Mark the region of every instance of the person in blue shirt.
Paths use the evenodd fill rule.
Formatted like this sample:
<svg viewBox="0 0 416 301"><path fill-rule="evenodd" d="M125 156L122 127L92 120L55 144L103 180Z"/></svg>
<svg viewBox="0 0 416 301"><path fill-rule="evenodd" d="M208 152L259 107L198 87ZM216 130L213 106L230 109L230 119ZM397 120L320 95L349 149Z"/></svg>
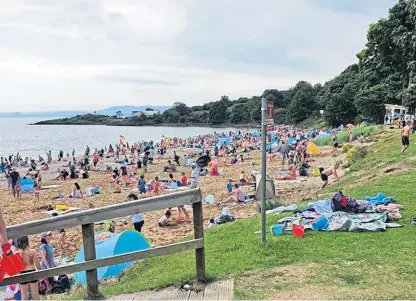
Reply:
<svg viewBox="0 0 416 301"><path fill-rule="evenodd" d="M40 248L41 252L41 265L42 269L48 269L56 267L56 265L54 259L55 250L54 246L51 241L52 239L52 233L53 232L49 231L41 234L41 244Z"/></svg>
<svg viewBox="0 0 416 301"><path fill-rule="evenodd" d="M139 179L138 180L138 189L140 194L146 194L146 183L144 179L144 175L141 175Z"/></svg>
<svg viewBox="0 0 416 301"><path fill-rule="evenodd" d="M144 224L144 214L142 213L136 213L138 214L134 214L131 218L132 218L132 222L135 230L140 233L142 232L142 228ZM136 195L132 193L128 195L128 200L133 201L138 199L137 195Z"/></svg>
<svg viewBox="0 0 416 301"><path fill-rule="evenodd" d="M233 182L230 178L229 181L227 185L228 194L231 194L233 189Z"/></svg>

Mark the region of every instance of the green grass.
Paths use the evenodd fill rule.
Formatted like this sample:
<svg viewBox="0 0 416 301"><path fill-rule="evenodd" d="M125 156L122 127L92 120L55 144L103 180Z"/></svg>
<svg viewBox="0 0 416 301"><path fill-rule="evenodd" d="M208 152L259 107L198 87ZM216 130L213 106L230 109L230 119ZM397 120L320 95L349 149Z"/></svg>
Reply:
<svg viewBox="0 0 416 301"><path fill-rule="evenodd" d="M398 229L391 229L382 233L345 233L331 232L327 233L307 232L304 238L298 239L290 235L273 237L268 230L266 244L261 244L259 235L254 233L260 230L260 217L255 217L242 220L205 230L207 276L214 279L231 277L235 279L235 299L291 299L415 299L416 265L416 226L408 225L407 219L416 216L416 202L414 198L414 185L416 177L416 169L411 169L404 172L382 174L373 180L357 182L357 177L362 175L361 169L370 169L381 164L386 165L408 162L416 153L412 144L407 155L399 157L400 143L397 132L387 132L375 137L378 142L369 147L369 154L351 167L352 171L337 185L328 189L342 188L343 192L358 199L381 192L387 195L393 195L405 208L401 222L405 227ZM118 283L103 287L102 292L106 295L115 295L178 284L195 278L195 261L193 252L185 252L142 261L128 270ZM283 216L267 216L268 228Z"/></svg>

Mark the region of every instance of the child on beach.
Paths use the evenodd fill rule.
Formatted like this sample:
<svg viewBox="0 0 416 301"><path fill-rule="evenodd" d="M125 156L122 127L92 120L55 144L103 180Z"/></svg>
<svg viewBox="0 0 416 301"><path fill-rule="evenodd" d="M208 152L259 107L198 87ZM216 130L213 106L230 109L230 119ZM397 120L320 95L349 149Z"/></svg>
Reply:
<svg viewBox="0 0 416 301"><path fill-rule="evenodd" d="M159 218L158 224L160 227L164 227L168 225L168 220L171 216L172 214L170 209L168 209L160 219Z"/></svg>
<svg viewBox="0 0 416 301"><path fill-rule="evenodd" d="M143 225L144 225L144 214L142 213L137 213L132 216L131 215L133 225L135 230L141 233ZM138 200L138 198L136 194L132 193L128 195L127 200L132 201Z"/></svg>
<svg viewBox="0 0 416 301"><path fill-rule="evenodd" d="M230 196L232 192L233 188L233 180L231 179L229 179L227 186L228 195Z"/></svg>
<svg viewBox="0 0 416 301"><path fill-rule="evenodd" d="M37 204L39 204L40 196L41 177L38 172L37 174L36 172L34 179L34 186L33 184L35 199L34 207L36 207Z"/></svg>
<svg viewBox="0 0 416 301"><path fill-rule="evenodd" d="M335 132L333 135L332 141L333 143L333 147L332 152L336 152L339 144L338 141L338 139Z"/></svg>
<svg viewBox="0 0 416 301"><path fill-rule="evenodd" d="M159 177L158 179L157 175L152 182L151 184L152 190L153 195L155 196L159 195L160 189Z"/></svg>
<svg viewBox="0 0 416 301"><path fill-rule="evenodd" d="M139 179L138 180L138 189L140 194L146 194L146 183L144 179L144 175L141 175Z"/></svg>
<svg viewBox="0 0 416 301"><path fill-rule="evenodd" d="M249 181L248 180L245 175L245 172L243 171L241 171L240 178L240 185L247 185Z"/></svg>
<svg viewBox="0 0 416 301"><path fill-rule="evenodd" d="M322 188L325 188L328 184L329 176L334 175L334 177L337 179L334 181L339 181L339 177L337 173L337 169L339 168L340 164L341 163L337 161L332 167L326 169L320 168L321 174L321 178L324 183L323 184Z"/></svg>
<svg viewBox="0 0 416 301"><path fill-rule="evenodd" d="M186 172L182 172L181 175L182 175L181 180L181 185L183 186L187 186L188 184L188 178L185 173Z"/></svg>
<svg viewBox="0 0 416 301"><path fill-rule="evenodd" d="M29 273L36 271L40 271L41 268L36 250L29 248L29 240L27 236L17 238L17 245L19 249L18 253L21 257L25 268L20 274L24 274ZM29 300L29 292L31 295L33 300L40 300L38 285L38 280L33 281L20 283L20 287L22 296L22 300Z"/></svg>

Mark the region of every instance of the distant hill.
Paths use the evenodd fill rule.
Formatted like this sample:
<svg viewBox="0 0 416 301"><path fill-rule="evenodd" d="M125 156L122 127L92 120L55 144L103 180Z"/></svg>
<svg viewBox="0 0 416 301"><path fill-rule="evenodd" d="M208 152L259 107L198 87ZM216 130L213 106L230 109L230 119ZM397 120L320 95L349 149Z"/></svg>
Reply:
<svg viewBox="0 0 416 301"><path fill-rule="evenodd" d="M115 106L102 110L98 110L97 109L96 114L100 115L104 115L113 116L117 111L121 111L125 117L129 117L132 113L132 111L143 111L147 108L153 109L154 110L158 110L162 113L167 110L171 108L171 106L154 106L150 105L148 106Z"/></svg>
<svg viewBox="0 0 416 301"><path fill-rule="evenodd" d="M92 111L45 111L41 112L0 112L0 118L3 117L13 118L44 117L50 118L53 117L63 117L61 118L70 117L91 113L95 113ZM96 114L100 115L104 115L113 116L117 111L121 111L125 117L129 117L133 111L140 111L149 108L163 112L171 108L171 106L154 106L150 105L148 106L116 106L101 110L97 110Z"/></svg>

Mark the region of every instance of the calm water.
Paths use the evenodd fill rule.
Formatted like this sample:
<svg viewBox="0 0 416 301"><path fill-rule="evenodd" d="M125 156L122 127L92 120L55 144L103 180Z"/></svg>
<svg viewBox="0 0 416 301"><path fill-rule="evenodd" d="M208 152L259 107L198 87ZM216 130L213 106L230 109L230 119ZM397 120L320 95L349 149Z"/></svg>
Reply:
<svg viewBox="0 0 416 301"><path fill-rule="evenodd" d="M180 137L184 138L189 137L217 132L224 132L232 130L227 128L219 129L200 127L118 127L104 126L72 125L68 126L62 125L42 125L32 126L28 124L40 121L40 119L24 118L0 118L0 156L9 156L18 152L24 157L37 157L39 155L45 157L45 151L51 149L54 159L61 148L66 153L75 149L77 155L82 155L87 145L92 149L107 146L111 143L113 144L118 143L120 134L124 136L129 144L133 142L144 140L152 140L158 143L163 135L171 137Z"/></svg>

